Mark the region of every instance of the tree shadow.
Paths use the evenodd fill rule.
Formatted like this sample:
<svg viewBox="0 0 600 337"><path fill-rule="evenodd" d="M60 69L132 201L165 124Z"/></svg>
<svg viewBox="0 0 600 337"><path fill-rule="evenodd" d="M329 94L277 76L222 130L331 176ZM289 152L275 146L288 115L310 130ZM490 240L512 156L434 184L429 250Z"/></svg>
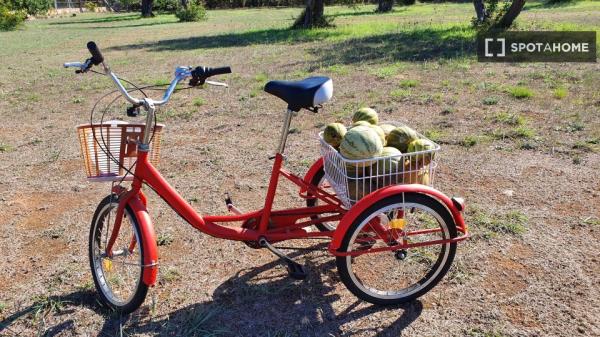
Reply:
<svg viewBox="0 0 600 337"><path fill-rule="evenodd" d="M424 28L417 28L390 33L359 38L347 39L331 43L324 43L310 49L311 53L318 57L314 64L332 65L337 64L348 64L375 61L418 61L443 58L450 58L475 55L475 32L471 27L464 25L446 27L433 26ZM280 29L275 28L261 30L184 38L172 39L110 47L109 50L124 50L147 49L154 51L167 51L241 47L253 45L282 44L292 44L315 41L331 38L340 37L347 33L334 29L310 30Z"/></svg>
<svg viewBox="0 0 600 337"><path fill-rule="evenodd" d="M132 14L128 15L118 15L106 16L94 18L77 20L61 22L55 22L49 24L51 25L58 25L81 24L105 23L124 21L137 20L143 18L138 14Z"/></svg>
<svg viewBox="0 0 600 337"><path fill-rule="evenodd" d="M377 13L374 8L369 8L367 11L366 9L360 10L355 10L351 12L342 12L326 15L329 17L342 17L353 16L376 15L385 15L401 13L407 11L407 7L402 7L398 8L394 8L390 11L385 13Z"/></svg>
<svg viewBox="0 0 600 337"><path fill-rule="evenodd" d="M406 61L423 61L427 60L457 58L474 55L476 50L475 45L475 33L471 28L460 26L445 28L417 28L406 31L346 40L323 46L312 48L309 52L318 57L314 62L318 67L339 64L367 63Z"/></svg>
<svg viewBox="0 0 600 337"><path fill-rule="evenodd" d="M235 47L242 47L252 45L284 43L291 44L319 40L338 35L342 35L343 33L332 29L318 30L286 29L288 28L256 30L237 33L232 33L184 38L172 39L110 47L109 50L119 50L148 49L152 51L162 51L185 50L206 49Z"/></svg>
<svg viewBox="0 0 600 337"><path fill-rule="evenodd" d="M526 11L536 9L545 9L564 8L569 7L574 5L578 2L576 1L567 1L561 2L551 3L547 1L538 1L534 2L527 2L522 10L523 12Z"/></svg>
<svg viewBox="0 0 600 337"><path fill-rule="evenodd" d="M119 25L103 26L93 26L87 27L85 28L92 29L116 29L138 27L152 26L170 24L179 24L179 22L175 20L171 21L162 21L142 22L134 24Z"/></svg>

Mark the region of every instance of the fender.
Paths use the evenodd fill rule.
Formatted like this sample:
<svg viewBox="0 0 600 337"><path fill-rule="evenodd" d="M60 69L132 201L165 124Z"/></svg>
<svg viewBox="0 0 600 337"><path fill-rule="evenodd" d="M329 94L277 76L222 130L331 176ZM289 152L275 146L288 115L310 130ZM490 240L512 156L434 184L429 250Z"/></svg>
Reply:
<svg viewBox="0 0 600 337"><path fill-rule="evenodd" d="M304 181L308 184L311 182L314 177L319 171L323 169L323 159L321 156L319 159L314 162L307 172L304 177ZM307 188L303 186L300 190L300 194L304 194L307 192Z"/></svg>
<svg viewBox="0 0 600 337"><path fill-rule="evenodd" d="M155 285L158 271L158 251L156 241L156 236L152 222L145 205L143 196L135 195L128 202L128 204L131 208L139 222L141 234L141 239L144 251L142 282L150 287Z"/></svg>
<svg viewBox="0 0 600 337"><path fill-rule="evenodd" d="M389 186L378 190L364 197L349 210L340 221L336 229L332 240L329 246L329 251L334 252L340 248L343 237L355 219L364 211L369 207L378 201L384 198L395 194L407 192L424 194L430 196L439 201L449 210L454 220L458 230L466 228L462 215L450 198L441 192L429 186L417 184L407 184L405 185L399 185Z"/></svg>

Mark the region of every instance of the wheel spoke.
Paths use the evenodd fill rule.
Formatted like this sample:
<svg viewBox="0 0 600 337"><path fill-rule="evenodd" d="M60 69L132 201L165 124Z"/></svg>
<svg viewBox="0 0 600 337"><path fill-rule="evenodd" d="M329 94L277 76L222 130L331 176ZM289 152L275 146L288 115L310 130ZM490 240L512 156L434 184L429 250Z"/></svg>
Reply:
<svg viewBox="0 0 600 337"><path fill-rule="evenodd" d="M430 206L413 200L420 200L425 197L411 197L406 200L399 196L392 196L387 203L381 202L381 207L376 210L361 214L346 234L344 252L361 251L361 255L338 257L338 266L344 282L357 296L375 303L398 301L422 294L427 291L441 279L452 261L455 247L454 243L440 243L441 240L451 237L448 226L449 222L439 213L447 210L441 206ZM390 245L395 245L399 242L424 245L402 250L381 250ZM366 247L365 232L369 233L375 242ZM397 218L405 219L400 224L392 223ZM364 252L372 248L373 252Z"/></svg>

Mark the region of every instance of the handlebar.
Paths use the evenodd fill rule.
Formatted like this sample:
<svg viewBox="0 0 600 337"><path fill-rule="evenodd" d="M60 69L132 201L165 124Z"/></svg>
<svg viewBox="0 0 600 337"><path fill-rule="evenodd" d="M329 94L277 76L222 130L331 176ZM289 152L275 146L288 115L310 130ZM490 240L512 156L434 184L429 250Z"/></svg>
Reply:
<svg viewBox="0 0 600 337"><path fill-rule="evenodd" d="M93 65L98 65L104 61L104 59L102 55L95 42L91 41L87 43L87 47L92 56L91 60Z"/></svg>
<svg viewBox="0 0 600 337"><path fill-rule="evenodd" d="M162 100L158 101L149 99L138 99L131 96L128 91L123 85L118 77L104 62L103 56L95 42L91 41L87 43L87 48L92 56L84 62L68 62L63 64L66 69L72 67L79 68L75 73L85 73L94 65L102 64L104 68L104 73L112 79L121 93L129 102L138 107L147 104L158 106L166 104L169 100L178 83L190 77L189 86L195 86L202 85L206 83L212 85L223 86L227 86L226 84L217 82L207 81L209 77L222 74L227 74L232 72L230 66L213 68L200 66L193 69L188 66L181 66L176 68L175 74L174 78L166 90Z"/></svg>

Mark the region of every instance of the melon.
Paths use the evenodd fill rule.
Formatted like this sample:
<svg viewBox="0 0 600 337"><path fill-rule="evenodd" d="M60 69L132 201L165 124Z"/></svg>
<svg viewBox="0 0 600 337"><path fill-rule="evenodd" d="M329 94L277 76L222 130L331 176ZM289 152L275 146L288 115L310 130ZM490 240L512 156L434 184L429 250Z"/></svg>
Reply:
<svg viewBox="0 0 600 337"><path fill-rule="evenodd" d="M387 145L386 144L386 137L384 132L382 128L377 125L370 125L371 128L375 131L376 131L382 142L383 146Z"/></svg>
<svg viewBox="0 0 600 337"><path fill-rule="evenodd" d="M370 124L377 125L379 120L377 112L374 109L366 107L364 107L355 112L352 118L352 122L355 123L358 121L366 121L370 123Z"/></svg>
<svg viewBox="0 0 600 337"><path fill-rule="evenodd" d="M402 183L407 184L415 184L430 185L429 167L428 166L417 169L413 169L411 172L408 168L408 166L404 166L406 171L402 175Z"/></svg>
<svg viewBox="0 0 600 337"><path fill-rule="evenodd" d="M323 139L334 148L338 148L343 138L347 131L346 127L340 123L329 123L325 128L323 132Z"/></svg>
<svg viewBox="0 0 600 337"><path fill-rule="evenodd" d="M408 147L407 151L413 153L411 152L431 151L435 149L435 144L431 141L427 139L418 139L411 142ZM417 165L418 167L428 165L434 157L435 153L433 151L428 153L411 155L411 161Z"/></svg>
<svg viewBox="0 0 600 337"><path fill-rule="evenodd" d="M379 127L383 130L386 137L386 139L390 132L396 128L396 126L389 124L380 124Z"/></svg>
<svg viewBox="0 0 600 337"><path fill-rule="evenodd" d="M383 149L383 145L379 136L371 127L361 125L351 128L345 135L340 145L340 152L345 158L353 160L368 159L376 157L380 155ZM359 163L349 163L349 165L358 166L358 167L369 166L374 162L372 160Z"/></svg>
<svg viewBox="0 0 600 337"><path fill-rule="evenodd" d="M360 179L356 180L352 179L348 179L348 196L351 201L355 202L363 198L363 197L371 192L371 185L369 179Z"/></svg>
<svg viewBox="0 0 600 337"><path fill-rule="evenodd" d="M367 166L357 167L352 164L347 164L346 167L346 174L349 179L355 178L354 179L363 177L370 176L371 172L371 166Z"/></svg>
<svg viewBox="0 0 600 337"><path fill-rule="evenodd" d="M387 145L394 147L401 151L403 153L407 152L409 144L413 141L418 139L417 133L411 128L407 126L402 126L394 129L388 134L387 139Z"/></svg>
<svg viewBox="0 0 600 337"><path fill-rule="evenodd" d="M377 162L372 166L372 170L374 171L373 175L377 174L379 187L381 187L398 183L398 175L403 171L403 167L400 163L402 158L402 153L397 149L393 147L384 147L381 156L382 158L377 160Z"/></svg>
<svg viewBox="0 0 600 337"><path fill-rule="evenodd" d="M366 121L356 121L358 122L354 122L350 128L358 126L371 126L372 124Z"/></svg>

